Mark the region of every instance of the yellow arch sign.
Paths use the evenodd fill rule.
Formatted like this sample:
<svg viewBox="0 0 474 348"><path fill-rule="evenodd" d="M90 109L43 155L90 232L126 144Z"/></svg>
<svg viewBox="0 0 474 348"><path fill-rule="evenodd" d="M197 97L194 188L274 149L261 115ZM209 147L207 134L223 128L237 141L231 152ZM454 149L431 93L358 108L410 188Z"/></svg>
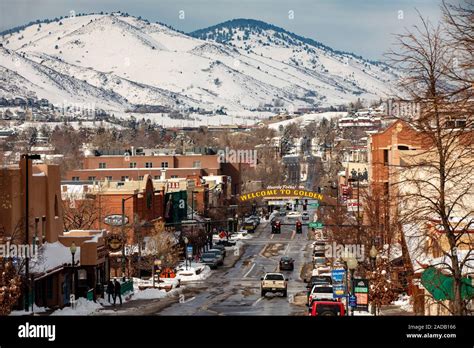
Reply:
<svg viewBox="0 0 474 348"><path fill-rule="evenodd" d="M264 190L257 191L244 194L241 194L239 198L241 202L253 199L267 197L289 197L296 198L294 197L304 198L308 198L322 200L324 195L315 192L298 189L266 189Z"/></svg>

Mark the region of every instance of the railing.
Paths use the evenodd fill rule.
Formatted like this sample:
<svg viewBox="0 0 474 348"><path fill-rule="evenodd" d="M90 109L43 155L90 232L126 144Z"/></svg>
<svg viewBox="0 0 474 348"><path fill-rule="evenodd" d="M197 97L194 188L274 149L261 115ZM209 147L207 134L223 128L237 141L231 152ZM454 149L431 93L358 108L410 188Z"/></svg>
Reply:
<svg viewBox="0 0 474 348"><path fill-rule="evenodd" d="M122 295L128 292L133 292L133 280L131 279L129 280L127 280L121 283L121 293Z"/></svg>

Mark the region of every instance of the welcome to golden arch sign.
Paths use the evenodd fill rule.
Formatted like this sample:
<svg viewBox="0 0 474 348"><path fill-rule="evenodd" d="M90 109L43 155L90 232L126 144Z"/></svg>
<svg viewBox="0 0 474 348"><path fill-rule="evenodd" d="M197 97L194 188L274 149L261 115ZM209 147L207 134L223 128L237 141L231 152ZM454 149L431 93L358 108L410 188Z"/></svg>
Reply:
<svg viewBox="0 0 474 348"><path fill-rule="evenodd" d="M323 199L323 195L315 192L298 189L286 189L267 189L248 193L244 194L241 194L239 198L242 202L247 200L265 197L292 197L309 198L321 200Z"/></svg>

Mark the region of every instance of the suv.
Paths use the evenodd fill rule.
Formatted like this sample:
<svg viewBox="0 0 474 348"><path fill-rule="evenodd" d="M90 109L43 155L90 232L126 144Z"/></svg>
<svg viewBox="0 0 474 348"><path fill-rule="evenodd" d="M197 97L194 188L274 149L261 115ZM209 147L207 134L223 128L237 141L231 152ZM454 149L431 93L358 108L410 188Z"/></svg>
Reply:
<svg viewBox="0 0 474 348"><path fill-rule="evenodd" d="M326 301L314 301L309 308L309 316L345 316L345 308L342 302Z"/></svg>
<svg viewBox="0 0 474 348"><path fill-rule="evenodd" d="M313 301L318 300L329 301L333 301L334 299L333 293L333 289L332 285L320 284L318 284L313 286L308 296L308 305L312 306L311 305Z"/></svg>
<svg viewBox="0 0 474 348"><path fill-rule="evenodd" d="M332 285L332 280L331 276L314 275L308 280L304 279L304 282L307 283L306 287L308 290L308 292L312 289L314 285Z"/></svg>
<svg viewBox="0 0 474 348"><path fill-rule="evenodd" d="M223 255L224 258L226 255L226 250L224 245L218 244L214 244L212 249L210 250L216 249L222 251Z"/></svg>
<svg viewBox="0 0 474 348"><path fill-rule="evenodd" d="M206 252L201 255L201 262L206 265L208 265L211 269L215 269L218 267L219 263L218 259L217 259L215 254L210 252Z"/></svg>
<svg viewBox="0 0 474 348"><path fill-rule="evenodd" d="M265 296L267 292L271 292L275 293L278 292L282 293L283 297L287 297L287 285L288 281L283 274L279 273L266 273L264 277L261 278L261 297Z"/></svg>

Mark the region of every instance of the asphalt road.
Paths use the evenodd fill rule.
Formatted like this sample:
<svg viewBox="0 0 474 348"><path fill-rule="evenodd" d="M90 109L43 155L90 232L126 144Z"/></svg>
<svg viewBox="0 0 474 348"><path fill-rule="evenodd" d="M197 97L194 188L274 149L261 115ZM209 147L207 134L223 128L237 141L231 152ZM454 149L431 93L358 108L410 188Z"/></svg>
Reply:
<svg viewBox="0 0 474 348"><path fill-rule="evenodd" d="M294 225L282 225L281 234L271 234L271 224L262 223L258 228L253 239L245 240L240 256L231 255L224 266L214 271L211 276L202 282L188 283L182 293L181 301L177 301L156 313L158 315L306 315L305 298L305 285L300 276L302 266L311 259L306 225L302 234L296 234ZM292 257L295 261L295 267L293 271L282 271L288 279L288 297L284 298L277 294L268 294L262 298L260 292L260 278L267 272L278 271L278 263L283 254ZM281 222L294 224L297 220L289 220L285 217Z"/></svg>

